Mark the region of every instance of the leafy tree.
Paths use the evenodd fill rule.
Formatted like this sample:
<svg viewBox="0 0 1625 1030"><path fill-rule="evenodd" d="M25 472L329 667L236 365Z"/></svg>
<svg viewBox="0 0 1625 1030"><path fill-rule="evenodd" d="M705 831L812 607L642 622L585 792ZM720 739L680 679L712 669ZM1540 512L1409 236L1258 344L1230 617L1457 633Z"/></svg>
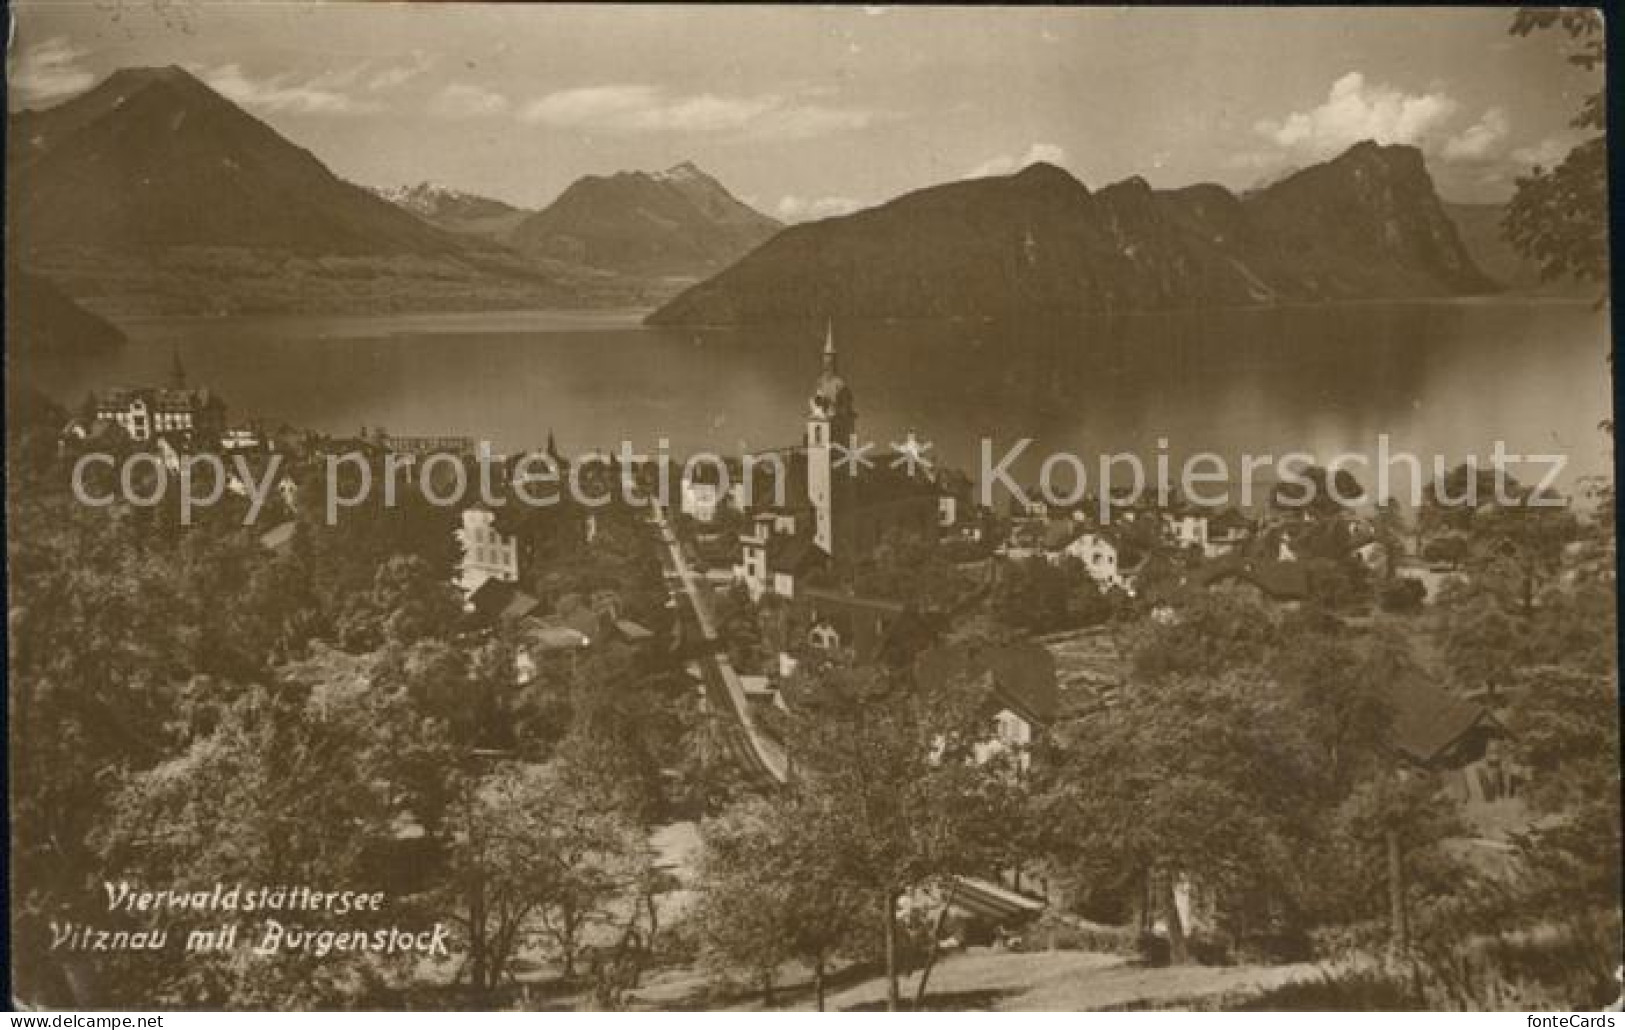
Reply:
<svg viewBox="0 0 1625 1030"><path fill-rule="evenodd" d="M1273 684L1256 674L1232 673L1206 679L1173 673L1154 684L1140 683L1120 691L1117 702L1056 729L1053 770L1046 780L1045 825L1051 829L1050 851L1081 880L1117 885L1136 894L1147 884L1158 884L1173 962L1188 960L1186 933L1173 895L1178 884L1190 884L1218 899L1222 911L1237 912L1238 899L1261 893L1291 903L1301 842L1310 836L1317 807L1315 756L1309 734Z"/></svg>
<svg viewBox="0 0 1625 1030"><path fill-rule="evenodd" d="M1462 835L1464 827L1454 806L1440 794L1437 782L1430 777L1397 770L1375 774L1355 787L1337 811L1339 830L1346 847L1341 856L1346 865L1339 886L1356 897L1344 917L1371 917L1381 911L1375 899L1385 898L1390 951L1396 959L1406 956L1412 944L1413 915L1420 904L1458 893L1468 873L1440 847L1446 839Z"/></svg>
<svg viewBox="0 0 1625 1030"><path fill-rule="evenodd" d="M1347 504L1361 498L1365 492L1353 475L1345 469L1339 469L1335 474L1320 466L1309 466L1299 473L1299 482L1285 481L1275 486L1271 496L1271 506L1279 510L1296 513L1309 518L1327 518L1335 516L1346 510Z"/></svg>
<svg viewBox="0 0 1625 1030"><path fill-rule="evenodd" d="M823 1012L829 964L837 954L850 952L866 924L871 905L836 874L837 865L827 860L840 845L821 836L840 822L815 807L829 798L805 795L794 787L778 796L746 799L704 826L705 852L700 880L703 885L697 919L708 961L724 970L746 970L763 986L765 1004L772 1005L771 994L778 968L790 960L804 962L813 972L816 1007Z"/></svg>
<svg viewBox="0 0 1625 1030"><path fill-rule="evenodd" d="M806 798L805 817L817 820L816 840L828 845L809 855L825 876L859 894L879 927L886 970L888 1009L899 1005L900 946L897 905L904 892L942 884L954 874L986 872L996 858L1015 812L1006 801L1012 780L999 762L977 763L977 745L989 740L992 728L979 687L967 678L936 686L912 685L902 673L831 662L807 664L791 686L785 739L794 742L790 761Z"/></svg>
<svg viewBox="0 0 1625 1030"><path fill-rule="evenodd" d="M1181 607L1177 620L1153 624L1133 652L1132 665L1136 676L1156 683L1173 676L1210 676L1261 663L1280 640L1280 631L1272 614L1258 603L1239 598L1206 593L1198 596L1188 605Z"/></svg>
<svg viewBox="0 0 1625 1030"><path fill-rule="evenodd" d="M359 652L373 650L386 641L409 645L427 637L444 636L457 621L460 611L454 590L445 576L438 573L429 562L417 557L399 556L389 559L377 568L370 589L352 597L340 620L339 638L348 649Z"/></svg>
<svg viewBox="0 0 1625 1030"><path fill-rule="evenodd" d="M463 791L447 822L452 842L448 902L467 942L465 971L474 990L487 999L496 990L533 921L541 926L566 977L575 977L584 934L592 926L610 922L614 903L632 889L651 860L639 829L612 810L603 810L555 767L507 765L485 774L473 769L463 780Z"/></svg>
<svg viewBox="0 0 1625 1030"><path fill-rule="evenodd" d="M1619 869L1622 855L1620 809L1620 745L1617 723L1617 683L1612 671L1600 674L1546 666L1524 672L1509 719L1514 728L1514 755L1529 775L1528 800L1546 818L1521 840L1541 910L1551 913L1584 913L1589 910L1618 913L1620 901Z"/></svg>
<svg viewBox="0 0 1625 1030"><path fill-rule="evenodd" d="M1600 89L1587 95L1569 124L1590 134L1553 168L1536 167L1519 179L1503 223L1504 235L1520 252L1539 263L1543 280L1568 276L1581 281L1604 283L1608 273L1608 233L1606 119L1604 98ZM1571 46L1568 62L1587 71L1600 71L1606 59L1604 25L1600 9L1570 6L1566 8L1525 8L1517 12L1510 32L1519 36L1556 27L1568 36Z"/></svg>
<svg viewBox="0 0 1625 1030"><path fill-rule="evenodd" d="M1319 628L1292 626L1283 633L1287 643L1269 664L1277 680L1292 692L1292 699L1305 732L1325 758L1324 772L1316 778L1326 783L1328 803L1335 803L1357 779L1372 772L1373 763L1386 762L1383 750L1392 726L1393 715L1385 690L1411 668L1413 662L1403 640L1383 634L1357 636L1344 632L1327 632Z"/></svg>
<svg viewBox="0 0 1625 1030"><path fill-rule="evenodd" d="M971 593L973 586L950 559L950 552L939 542L912 534L896 532L889 534L871 554L854 569L850 586L860 595L906 601L925 611L950 611Z"/></svg>
<svg viewBox="0 0 1625 1030"><path fill-rule="evenodd" d="M415 719L403 695L376 689L366 661L326 653L285 671L272 686L246 688L220 710L218 724L175 757L121 777L108 824L93 837L108 879L197 890L223 884L344 884L363 889L382 887L378 859L388 851L395 819L405 812L435 808L413 766L444 764L445 747ZM391 963L366 954L316 956L291 952L248 964L227 953L190 955L180 964L170 955L128 956L110 982L125 1004L209 1008L303 1008L364 1003L369 992L405 982L404 957ZM390 897L391 909L358 920L399 924L416 911L408 899Z"/></svg>
<svg viewBox="0 0 1625 1030"><path fill-rule="evenodd" d="M1048 633L1067 628L1072 624L1073 597L1078 585L1075 580L1081 573L1075 569L1069 570L1041 559L1006 561L999 566L999 576L988 602L990 612L999 623L1011 629L1038 634Z"/></svg>

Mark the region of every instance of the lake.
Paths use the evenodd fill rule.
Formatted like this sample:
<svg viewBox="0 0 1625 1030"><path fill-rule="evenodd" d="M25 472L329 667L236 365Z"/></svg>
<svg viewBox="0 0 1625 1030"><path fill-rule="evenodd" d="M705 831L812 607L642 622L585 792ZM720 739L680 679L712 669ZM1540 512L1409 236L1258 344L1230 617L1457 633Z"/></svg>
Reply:
<svg viewBox="0 0 1625 1030"><path fill-rule="evenodd" d="M912 429L951 463L974 471L981 437L990 438L996 456L1026 437L1037 441L1018 465L1029 476L1039 455L1060 447L1086 458L1122 450L1154 457L1160 441L1176 462L1194 451L1211 450L1233 462L1240 453L1374 453L1378 434L1389 434L1392 448L1455 461L1470 453L1488 456L1498 438L1512 451L1565 455L1564 484L1611 469L1610 441L1597 424L1610 413L1607 313L1582 302L1495 300L1351 304L995 323L978 321L837 324L841 369L855 393L861 434L883 445ZM566 454L617 447L622 438L646 452L666 437L674 452L759 450L797 441L810 385L819 368L823 325L697 331L644 328L635 313L502 313L483 315L147 319L124 322L131 343L114 354L17 370L60 400L74 405L94 387L163 382L177 350L194 385L208 384L227 398L233 421L256 418L345 435L379 425L394 434L472 435L507 451L540 446L552 430Z"/></svg>

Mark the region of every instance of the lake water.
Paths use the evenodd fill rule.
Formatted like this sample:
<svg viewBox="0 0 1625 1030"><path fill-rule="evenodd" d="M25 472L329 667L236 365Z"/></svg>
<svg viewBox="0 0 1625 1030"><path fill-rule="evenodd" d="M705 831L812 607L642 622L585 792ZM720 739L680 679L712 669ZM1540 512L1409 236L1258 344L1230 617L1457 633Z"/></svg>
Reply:
<svg viewBox="0 0 1625 1030"><path fill-rule="evenodd" d="M1154 456L1161 440L1175 460L1203 449L1234 459L1241 453L1374 453L1379 434L1388 434L1391 447L1454 461L1469 453L1488 456L1497 438L1515 452L1563 454L1570 463L1562 483L1611 468L1610 441L1597 427L1610 411L1607 314L1583 303L1499 299L1469 302L1382 303L1130 316L1066 321L853 323L836 326L841 368L855 392L861 435L885 444L912 428L952 464L974 471L981 437L1000 455L1022 438L1033 438L1029 457L1064 448L1094 466L1095 455L1124 451ZM132 342L113 355L15 370L64 402L77 403L88 390L121 383L162 383L178 350L194 384L208 384L227 398L233 421L256 418L342 434L380 425L392 433L471 435L509 451L542 445L551 429L565 453L614 448L625 438L645 452L666 437L674 452L759 450L797 441L810 385L819 367L823 325L697 331L644 328L634 313L546 313L417 316L148 319L125 323Z"/></svg>

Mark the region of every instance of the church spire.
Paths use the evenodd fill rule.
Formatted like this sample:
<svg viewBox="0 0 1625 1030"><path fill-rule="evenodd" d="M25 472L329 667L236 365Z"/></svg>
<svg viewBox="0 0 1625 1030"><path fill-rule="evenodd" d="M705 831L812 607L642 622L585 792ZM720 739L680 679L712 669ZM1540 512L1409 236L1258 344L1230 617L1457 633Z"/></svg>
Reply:
<svg viewBox="0 0 1625 1030"><path fill-rule="evenodd" d="M184 390L186 386L186 372L178 351L178 347L172 347L172 361L170 375L170 386L176 390Z"/></svg>
<svg viewBox="0 0 1625 1030"><path fill-rule="evenodd" d="M826 321L826 338L823 353L823 369L826 374L833 375L837 373L837 354L834 339L832 318Z"/></svg>

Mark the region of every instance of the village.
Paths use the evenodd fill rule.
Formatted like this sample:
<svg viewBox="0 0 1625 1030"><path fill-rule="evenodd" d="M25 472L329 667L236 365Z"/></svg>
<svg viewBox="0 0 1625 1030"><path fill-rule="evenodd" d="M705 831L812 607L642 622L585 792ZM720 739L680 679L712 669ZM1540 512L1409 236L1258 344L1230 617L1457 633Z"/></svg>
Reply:
<svg viewBox="0 0 1625 1030"><path fill-rule="evenodd" d="M997 512L978 506L968 477L923 461L863 468L841 460L840 441L857 439L856 389L842 376L832 327L800 420L800 441L775 453L788 489L750 490L748 462L686 466L668 503L530 506L479 503L447 511L408 501L404 515L370 505L345 514L352 535L377 531L376 518L410 525L376 573L357 568L357 587L375 594L410 561L424 595L357 639L345 625L281 627L274 652L285 662L340 661L390 639L413 605L440 613L407 639L441 639L472 655L501 654L500 690L436 702L487 784L497 768L548 769L572 731L557 723L562 688L578 709L585 675L594 691L618 691L618 677L657 678L666 703L686 710L681 737L633 724L654 714L636 711L598 747L646 749L648 732L665 737L644 816L663 871L663 922L707 911L706 824L718 801L673 801L674 794L731 797L798 790L808 703L795 700L839 669L875 669L928 697L970 687L981 726L965 759L1026 790L1066 774L1056 748L1088 746L1091 720L1130 709L1160 652L1219 618L1262 620L1220 631L1229 636L1303 624L1329 636L1398 639L1408 656L1360 689L1379 712L1374 773L1424 783L1455 812L1441 847L1473 868L1506 877L1540 772L1520 758L1518 686L1499 675L1464 674L1461 657L1492 632L1457 617L1485 597L1487 577L1509 579L1502 601L1539 618L1537 593L1612 588L1613 542L1605 528L1565 507L1511 517L1511 531L1483 529L1500 515L1437 505L1402 517L1391 505L1286 504L1268 488L1251 510L1125 500L1103 521L1092 498L1064 510L1037 502ZM1141 897L1104 901L1066 872L1055 848L1024 829L1029 846L972 868L947 867L900 892L899 911L918 915L923 985L940 956L939 984L951 985L956 951L1012 954L1083 937L1112 952L1182 958L1192 942L1227 934L1233 954L1259 954L1236 934L1226 889L1197 865L1148 871ZM319 513L324 458L342 453L407 467L441 454L472 464L476 447L469 437L395 437L378 428L347 439L228 422L222 397L191 386L177 357L168 385L100 392L57 433L57 468L88 452L148 452L171 474L193 453L231 454L251 470L276 460L275 497L248 532L271 563L307 562L327 549ZM390 818L397 879L416 891L434 876L437 828L427 812L397 805ZM453 971L450 982L533 984L549 949L512 941L493 967ZM1390 871L1390 910L1379 924L1387 949L1411 948L1408 903ZM583 478L654 480L656 470L596 454L577 459ZM616 925L613 890L564 953L597 947L587 924ZM225 527L250 496L250 483L231 472ZM1238 989L1246 977L1219 977L1202 989L1215 996ZM544 453L551 465L570 468L550 433ZM514 490L523 455L503 460ZM615 1004L638 1004L624 981Z"/></svg>

